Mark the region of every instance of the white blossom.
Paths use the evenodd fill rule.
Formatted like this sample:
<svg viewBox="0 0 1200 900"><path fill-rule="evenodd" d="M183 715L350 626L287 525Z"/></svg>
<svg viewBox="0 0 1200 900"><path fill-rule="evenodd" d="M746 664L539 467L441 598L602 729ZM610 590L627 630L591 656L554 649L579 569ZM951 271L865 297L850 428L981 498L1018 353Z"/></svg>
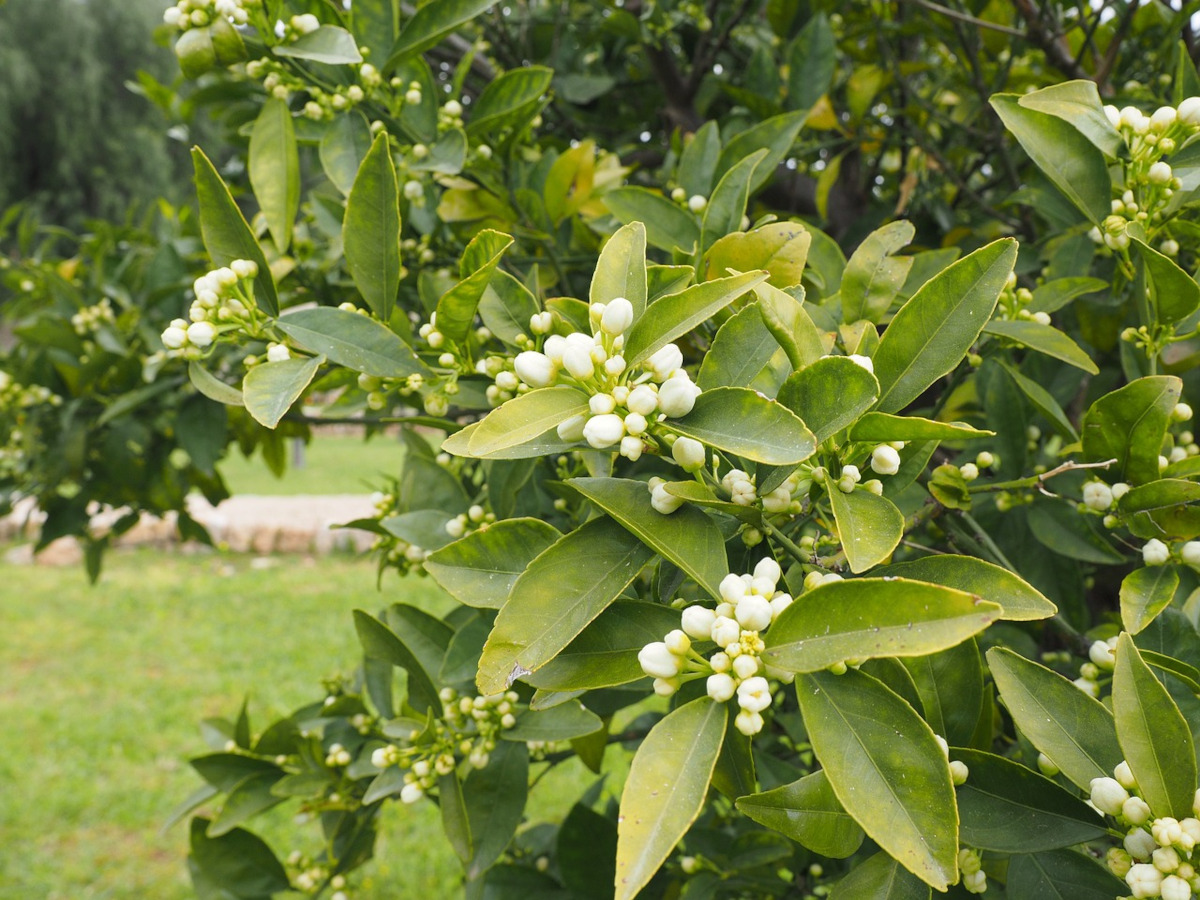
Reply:
<svg viewBox="0 0 1200 900"><path fill-rule="evenodd" d="M682 668L682 660L672 652L665 642L653 642L644 646L638 655L639 663L646 674L652 677L668 679L677 676Z"/></svg>
<svg viewBox="0 0 1200 900"><path fill-rule="evenodd" d="M684 609L681 619L681 625L684 632L691 637L698 640L707 640L711 638L712 627L716 619L715 611L700 605L693 605Z"/></svg>

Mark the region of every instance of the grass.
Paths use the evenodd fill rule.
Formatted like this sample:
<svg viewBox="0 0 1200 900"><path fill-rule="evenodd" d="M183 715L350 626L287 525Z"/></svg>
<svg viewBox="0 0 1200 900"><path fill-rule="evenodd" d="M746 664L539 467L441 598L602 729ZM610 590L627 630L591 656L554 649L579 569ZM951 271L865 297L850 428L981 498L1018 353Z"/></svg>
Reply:
<svg viewBox="0 0 1200 900"><path fill-rule="evenodd" d="M248 459L235 450L218 466L232 494L286 495L305 494L368 494L384 485L385 477L397 475L403 455L403 444L394 436L379 433L365 442L361 436L318 433L304 449L304 466L292 466L289 446L289 467L283 478L275 478L258 452Z"/></svg>
<svg viewBox="0 0 1200 900"><path fill-rule="evenodd" d="M159 833L172 808L201 783L185 761L206 751L196 723L207 716L233 717L248 690L254 727L320 696L320 678L353 668L359 655L349 610L399 600L440 606L445 599L429 580L386 581L383 597L375 592L370 562L333 557L314 562L279 557L274 568L257 570L246 557L160 555L137 551L110 555L101 584L89 589L82 568L4 567L0 603L6 638L0 644L0 718L6 723L0 731L0 900L180 900L194 896L185 872L186 825ZM357 881L356 895L380 900L457 895L458 865L441 835L436 808L428 803L404 808L390 804L373 873ZM280 856L297 846L314 849L315 829L294 829L285 811L267 829Z"/></svg>

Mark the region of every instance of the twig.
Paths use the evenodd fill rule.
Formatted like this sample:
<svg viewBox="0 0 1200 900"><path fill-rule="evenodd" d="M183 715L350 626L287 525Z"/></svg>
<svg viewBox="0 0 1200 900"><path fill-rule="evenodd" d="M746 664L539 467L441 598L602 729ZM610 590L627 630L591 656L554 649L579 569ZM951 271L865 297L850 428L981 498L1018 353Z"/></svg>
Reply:
<svg viewBox="0 0 1200 900"><path fill-rule="evenodd" d="M1028 35L1022 30L978 18L972 15L925 0L900 0L915 5L952 19L1012 36L1024 38Z"/></svg>

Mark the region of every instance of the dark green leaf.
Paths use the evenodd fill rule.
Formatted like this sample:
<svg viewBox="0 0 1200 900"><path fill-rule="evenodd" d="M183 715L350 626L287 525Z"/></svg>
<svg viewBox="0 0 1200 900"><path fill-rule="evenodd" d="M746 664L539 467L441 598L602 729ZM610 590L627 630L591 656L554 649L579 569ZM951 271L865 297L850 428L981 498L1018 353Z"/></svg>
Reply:
<svg viewBox="0 0 1200 900"><path fill-rule="evenodd" d="M972 594L1003 607L1001 618L1012 620L1032 620L1043 619L1055 614L1057 610L1054 604L1019 576L1001 567L976 558L949 554L931 556L887 566L873 573L881 577L895 576L942 585Z"/></svg>
<svg viewBox="0 0 1200 900"><path fill-rule="evenodd" d="M1125 883L1117 879L1102 865L1080 853L1069 849L1059 849L1040 853L1015 856L1008 866L1007 896L1042 900L1108 900L1126 891Z"/></svg>
<svg viewBox="0 0 1200 900"><path fill-rule="evenodd" d="M290 43L277 45L272 49L276 55L332 65L346 65L363 62L357 44L352 34L337 26L323 25L316 30L300 36Z"/></svg>
<svg viewBox="0 0 1200 900"><path fill-rule="evenodd" d="M509 596L513 584L533 559L556 542L562 535L547 523L531 518L518 518L497 522L485 530L476 531L446 546L427 557L424 567L434 580L465 606L500 609Z"/></svg>
<svg viewBox="0 0 1200 900"><path fill-rule="evenodd" d="M842 491L832 475L827 475L825 484L842 548L851 571L857 574L865 571L887 559L895 549L904 534L904 516L891 500L860 487L848 493Z"/></svg>
<svg viewBox="0 0 1200 900"><path fill-rule="evenodd" d="M1155 480L1159 477L1158 459L1171 413L1179 399L1182 388L1181 380L1172 376L1147 376L1134 381L1096 400L1084 416L1082 426L1082 444L1085 461L1094 462L1116 459L1116 463L1106 471L1112 478L1139 484Z"/></svg>
<svg viewBox="0 0 1200 900"><path fill-rule="evenodd" d="M847 262L842 278L841 297L844 322L851 323L863 319L878 323L887 312L905 282L913 263L912 257L898 257L894 255L910 243L915 235L915 229L911 222L899 219L871 233L858 247Z"/></svg>
<svg viewBox="0 0 1200 900"><path fill-rule="evenodd" d="M398 378L425 372L425 368L412 349L391 330L368 316L332 307L316 307L287 313L276 322L276 326L306 349L324 356L333 362L369 375L391 378Z"/></svg>
<svg viewBox="0 0 1200 900"><path fill-rule="evenodd" d="M397 177L392 160L388 135L382 131L372 144L358 171L348 197L342 234L347 266L359 291L377 317L386 322L390 317L400 280L401 261L400 244L401 225Z"/></svg>
<svg viewBox="0 0 1200 900"><path fill-rule="evenodd" d="M993 320L985 326L984 333L1009 340L1093 374L1097 374L1099 370L1085 351L1076 344L1069 336L1055 328L1035 321L1015 320Z"/></svg>
<svg viewBox="0 0 1200 900"><path fill-rule="evenodd" d="M752 820L783 834L815 853L832 858L845 858L857 851L864 838L864 831L845 810L837 799L824 771L818 770L794 782L772 790L739 798L736 803L738 809Z"/></svg>
<svg viewBox="0 0 1200 900"><path fill-rule="evenodd" d="M300 191L299 155L289 107L285 101L270 98L263 105L253 127L249 144L248 167L250 182L276 247L281 255L285 253L291 242L292 228L299 207Z"/></svg>

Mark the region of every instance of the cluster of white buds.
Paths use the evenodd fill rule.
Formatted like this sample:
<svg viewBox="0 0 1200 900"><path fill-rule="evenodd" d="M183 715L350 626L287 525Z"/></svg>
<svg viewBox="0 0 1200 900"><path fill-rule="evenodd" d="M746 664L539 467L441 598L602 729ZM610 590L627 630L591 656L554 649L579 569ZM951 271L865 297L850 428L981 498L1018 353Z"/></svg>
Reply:
<svg viewBox="0 0 1200 900"><path fill-rule="evenodd" d="M217 17L223 17L238 25L246 24L248 20L247 8L256 6L260 0L180 0L168 8L163 13L163 23L184 31L197 27L203 27L211 24Z"/></svg>
<svg viewBox="0 0 1200 900"><path fill-rule="evenodd" d="M481 505L474 504L467 511L449 520L445 526L446 533L452 538L456 540L469 533L486 530L496 519L495 514L487 512Z"/></svg>
<svg viewBox="0 0 1200 900"><path fill-rule="evenodd" d="M1098 512L1106 512L1129 491L1130 487L1127 483L1119 482L1111 485L1099 480L1086 482L1082 490L1082 500L1085 508Z"/></svg>
<svg viewBox="0 0 1200 900"><path fill-rule="evenodd" d="M255 305L253 299L253 281L258 273L258 265L254 261L240 259L209 272L194 282L193 288L195 297L189 309L188 320L176 319L163 331L161 339L169 355L196 359L217 338L220 328L235 327L255 321Z"/></svg>
<svg viewBox="0 0 1200 900"><path fill-rule="evenodd" d="M381 566L394 568L402 574L423 573L423 562L432 552L389 533L377 535L371 546L370 551L379 557ZM401 512L400 501L395 489L389 492L378 492L375 496L375 512L372 518L379 522Z"/></svg>
<svg viewBox="0 0 1200 900"><path fill-rule="evenodd" d="M1022 287L1017 287L1017 277L1015 273L1010 273L1005 286L999 296L997 308L997 318L1004 320L1019 320L1032 321L1045 325L1051 325L1051 320L1049 314L1043 311L1032 311L1028 309L1033 300L1033 294L1029 289Z"/></svg>
<svg viewBox="0 0 1200 900"><path fill-rule="evenodd" d="M558 436L568 442L586 441L593 449L617 448L621 455L636 461L645 450L645 437L658 421L685 416L691 411L700 392L683 366L683 354L675 344L666 344L636 369L628 368L621 353L634 318L633 305L620 296L607 303L591 304L590 314L594 335L577 332L564 336L555 334L546 337L541 351L528 350L518 354L513 364L516 376L532 389L558 384L574 384L590 394L589 412L568 419L558 426Z"/></svg>
<svg viewBox="0 0 1200 900"><path fill-rule="evenodd" d="M59 406L63 402L61 397L43 385L23 385L0 369L0 477L7 477L28 467L30 459L29 448L25 447L28 410L46 406Z"/></svg>
<svg viewBox="0 0 1200 900"><path fill-rule="evenodd" d="M935 734L935 738L947 761L950 769L953 785L958 786L965 784L969 776L969 770L965 763L959 760L951 760L948 742L940 735Z"/></svg>
<svg viewBox="0 0 1200 900"><path fill-rule="evenodd" d="M1200 890L1200 874L1197 870L1196 848L1200 841L1200 798L1199 791L1193 803L1193 816L1178 820L1172 817L1152 818L1150 807L1138 794L1138 786L1127 763L1123 761L1114 769L1114 777L1094 778L1090 784L1090 804L1103 814L1115 818L1126 834L1122 847L1109 849L1106 859L1109 868L1118 878L1124 878L1134 898L1162 898L1166 900L1192 900Z"/></svg>
<svg viewBox="0 0 1200 900"><path fill-rule="evenodd" d="M453 688L443 688L438 695L442 705L441 716L431 721L431 735L418 730L413 731L406 747L389 744L372 751L371 763L381 770L397 764L406 770L400 797L405 804L417 802L434 787L439 776L449 775L457 769L461 759L469 768L480 769L486 767L501 731L515 727L518 697L514 691L486 696L460 696Z"/></svg>
<svg viewBox="0 0 1200 900"><path fill-rule="evenodd" d="M96 304L82 309L71 317L71 325L77 336L84 337L98 330L101 325L115 323L115 315L109 298L103 298Z"/></svg>
<svg viewBox="0 0 1200 900"><path fill-rule="evenodd" d="M325 765L330 768L338 768L348 766L352 760L352 755L341 743L333 743L326 752Z"/></svg>
<svg viewBox="0 0 1200 900"><path fill-rule="evenodd" d="M756 487L755 477L739 469L732 469L723 476L720 487L729 495L731 502L737 505L749 507L755 504L758 499Z"/></svg>
<svg viewBox="0 0 1200 900"><path fill-rule="evenodd" d="M691 212L695 214L700 214L707 208L708 202L707 198L702 195L695 194L689 196L686 190L682 187L674 187L670 193L670 199L676 203L687 208Z"/></svg>
<svg viewBox="0 0 1200 900"><path fill-rule="evenodd" d="M1172 560L1172 548L1157 538L1148 540L1142 549L1143 562L1147 566L1163 566ZM1179 560L1189 566L1200 569L1200 541L1187 541L1175 545Z"/></svg>
<svg viewBox="0 0 1200 900"><path fill-rule="evenodd" d="M958 853L958 864L962 877L962 886L968 893L983 894L987 891L987 878L981 866L981 854L978 850L964 847Z"/></svg>
<svg viewBox="0 0 1200 900"><path fill-rule="evenodd" d="M752 574L728 574L719 585L722 602L713 609L697 603L682 610L681 628L668 632L663 641L647 644L639 653L639 662L644 672L654 679L654 691L661 696L669 696L677 691L684 681L705 677L708 696L719 703L735 699L739 707L734 726L745 735L761 732L764 724L762 712L771 705L772 697L766 674L787 681L790 674L766 670L760 658L765 646L761 635L792 602L792 596L776 587L782 575L779 565L769 557L759 561ZM707 651L709 642L715 646L707 658L697 650L697 645Z"/></svg>
<svg viewBox="0 0 1200 900"><path fill-rule="evenodd" d="M1072 682L1083 692L1094 698L1099 698L1101 693L1101 679L1113 671L1115 663L1115 651L1119 640L1114 636L1106 640L1095 640L1089 648L1089 661L1082 663L1079 668L1080 675Z"/></svg>

